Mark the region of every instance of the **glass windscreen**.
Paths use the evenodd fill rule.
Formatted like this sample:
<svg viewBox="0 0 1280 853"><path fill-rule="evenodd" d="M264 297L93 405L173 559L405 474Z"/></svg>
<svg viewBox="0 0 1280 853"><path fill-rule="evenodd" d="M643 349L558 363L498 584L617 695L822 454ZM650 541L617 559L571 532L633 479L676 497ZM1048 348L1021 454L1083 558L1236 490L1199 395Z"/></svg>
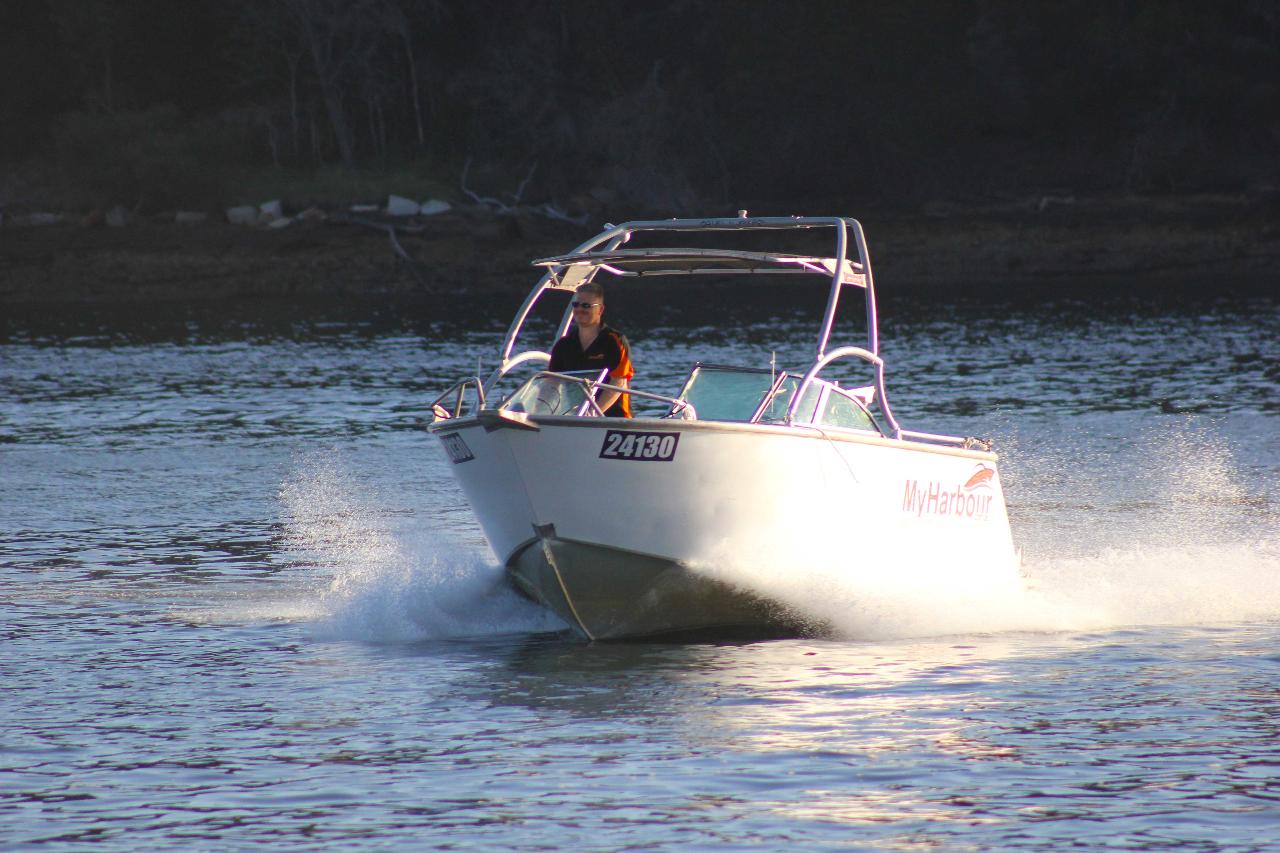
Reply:
<svg viewBox="0 0 1280 853"><path fill-rule="evenodd" d="M877 427L868 411L853 399L833 389L825 404L819 421L822 425L879 432Z"/></svg>
<svg viewBox="0 0 1280 853"><path fill-rule="evenodd" d="M530 379L507 399L500 408L506 411L539 415L570 415L575 413L587 399L587 391L583 383L545 374L538 374ZM595 372L591 372L588 378L596 378Z"/></svg>
<svg viewBox="0 0 1280 853"><path fill-rule="evenodd" d="M781 422L785 417L787 408L800 381L799 377L784 375L776 390L774 386L778 376L770 371L700 365L692 372L679 398L693 404L699 420L715 420L749 422L768 394L759 422ZM820 391L820 383L812 383L796 412L796 422L810 421Z"/></svg>
<svg viewBox="0 0 1280 853"><path fill-rule="evenodd" d="M699 366L691 373L679 398L693 404L699 420L749 421L763 398L773 385L776 376L767 371Z"/></svg>
<svg viewBox="0 0 1280 853"><path fill-rule="evenodd" d="M784 421L788 407L802 378L797 376L786 376L760 415L759 422L766 423L780 423ZM822 389L822 381L815 380L809 384L794 414L794 424L804 424L812 421L813 413Z"/></svg>

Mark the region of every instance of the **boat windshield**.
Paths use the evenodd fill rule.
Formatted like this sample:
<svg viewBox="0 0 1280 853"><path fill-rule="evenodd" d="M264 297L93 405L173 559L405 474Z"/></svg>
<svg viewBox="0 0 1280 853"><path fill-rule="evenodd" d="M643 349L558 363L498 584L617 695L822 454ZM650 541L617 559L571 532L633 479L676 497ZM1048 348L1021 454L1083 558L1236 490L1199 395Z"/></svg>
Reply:
<svg viewBox="0 0 1280 853"><path fill-rule="evenodd" d="M787 375L779 387L772 395L758 418L758 422L767 423L784 423L788 407L802 378L798 376ZM808 423L812 420L814 411L824 383L819 380L810 383L801 399L794 415L794 423Z"/></svg>
<svg viewBox="0 0 1280 853"><path fill-rule="evenodd" d="M784 420L788 405L800 382L800 377L784 373L776 374L770 370L703 365L699 364L693 369L678 398L693 404L700 420L780 422ZM811 383L796 413L796 422L810 421L820 392L820 382Z"/></svg>
<svg viewBox="0 0 1280 853"><path fill-rule="evenodd" d="M881 431L867 408L854 397L834 387L828 394L817 422L824 426L868 431L880 433Z"/></svg>
<svg viewBox="0 0 1280 853"><path fill-rule="evenodd" d="M570 415L578 412L587 401L587 388L582 381L544 373L540 373L527 381L510 396L499 408L506 411L536 415ZM578 379L601 381L608 371L572 371L565 374Z"/></svg>

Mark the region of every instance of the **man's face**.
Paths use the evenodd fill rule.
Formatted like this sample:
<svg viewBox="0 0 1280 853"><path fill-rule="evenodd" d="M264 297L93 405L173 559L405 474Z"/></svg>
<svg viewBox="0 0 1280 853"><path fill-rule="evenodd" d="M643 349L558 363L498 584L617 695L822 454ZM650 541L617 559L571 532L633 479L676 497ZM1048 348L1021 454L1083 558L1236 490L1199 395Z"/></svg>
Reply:
<svg viewBox="0 0 1280 853"><path fill-rule="evenodd" d="M580 324L590 326L600 324L603 312L603 303L599 296L593 294L580 292L575 294L573 304L573 314L575 321Z"/></svg>

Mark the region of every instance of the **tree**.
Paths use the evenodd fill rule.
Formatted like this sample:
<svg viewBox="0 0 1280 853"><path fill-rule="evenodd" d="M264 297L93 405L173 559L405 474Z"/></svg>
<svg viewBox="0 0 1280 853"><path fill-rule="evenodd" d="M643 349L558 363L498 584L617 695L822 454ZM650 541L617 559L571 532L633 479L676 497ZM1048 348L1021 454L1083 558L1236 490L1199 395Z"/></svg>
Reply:
<svg viewBox="0 0 1280 853"><path fill-rule="evenodd" d="M86 106L106 112L113 112L118 104L116 69L131 34L137 31L145 0L49 0L50 16L60 33L63 52L82 61L76 65L84 70L79 81Z"/></svg>

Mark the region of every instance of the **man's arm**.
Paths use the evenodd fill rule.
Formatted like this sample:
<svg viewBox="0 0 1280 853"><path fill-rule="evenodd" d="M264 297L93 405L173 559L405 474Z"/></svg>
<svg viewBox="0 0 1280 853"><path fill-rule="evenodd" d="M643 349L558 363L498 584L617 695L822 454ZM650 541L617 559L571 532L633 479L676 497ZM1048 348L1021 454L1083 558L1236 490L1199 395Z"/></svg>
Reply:
<svg viewBox="0 0 1280 853"><path fill-rule="evenodd" d="M610 353L610 372L607 379L608 383L624 388L630 388L630 380L634 373L634 369L630 360L629 351L629 345L625 337L610 329L608 332L614 351ZM606 411L616 403L621 396L621 392L609 390L601 390L597 399L601 411Z"/></svg>
<svg viewBox="0 0 1280 853"><path fill-rule="evenodd" d="M617 391L601 389L597 398L597 404L602 412L608 411L620 398L621 393ZM611 376L605 379L610 384L614 384L625 388L629 388L629 380L625 379L614 381Z"/></svg>

